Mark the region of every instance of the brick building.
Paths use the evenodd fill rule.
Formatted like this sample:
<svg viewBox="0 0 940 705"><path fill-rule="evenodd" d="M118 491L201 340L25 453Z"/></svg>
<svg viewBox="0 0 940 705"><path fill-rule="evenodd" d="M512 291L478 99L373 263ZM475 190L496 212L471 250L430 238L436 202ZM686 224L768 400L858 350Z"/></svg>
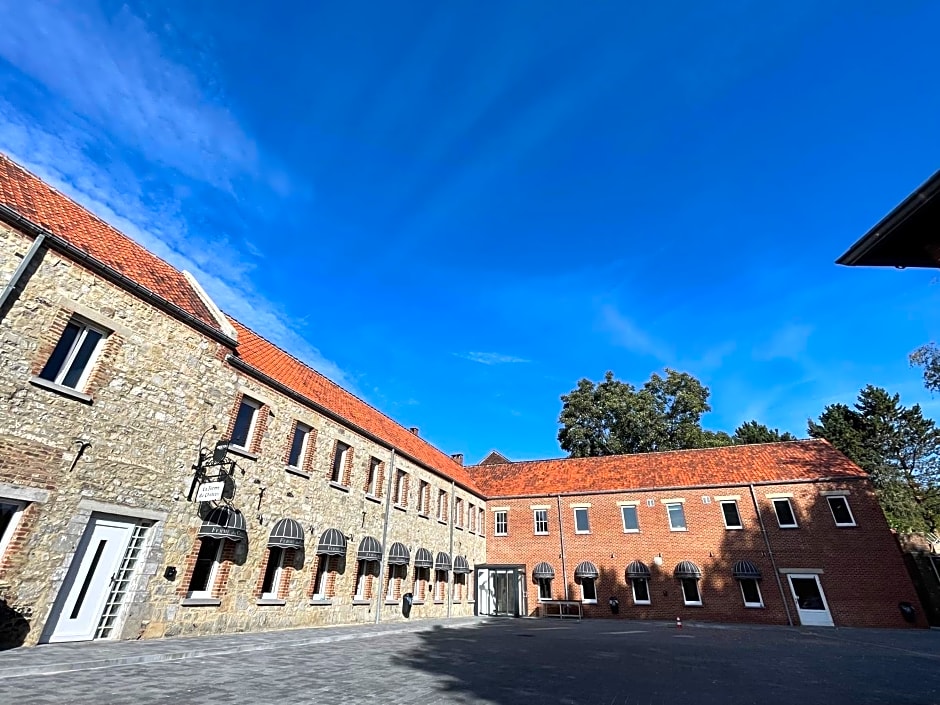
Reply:
<svg viewBox="0 0 940 705"><path fill-rule="evenodd" d="M703 603L687 610L703 618L783 623L796 609L779 590L794 582L806 594L816 584L834 624L898 624L897 601L914 599L896 571L897 549L861 472L823 443L806 443L606 459L510 463L496 452L475 469L437 448L220 311L192 277L177 270L0 154L0 648L49 641L162 637L403 619L403 594L414 595L412 618L534 612L538 600L530 582L535 565L545 596L583 598L588 614L603 615L609 595L620 596L623 616L673 618L678 588ZM786 531L769 525L777 499L789 501L800 528ZM734 500L742 530L714 522ZM768 531L762 534L748 500L752 485ZM665 529L668 518L687 522L687 532ZM847 511L852 527L826 524ZM762 606L742 608L744 595ZM633 516L640 531L623 530Z"/></svg>
<svg viewBox="0 0 940 705"><path fill-rule="evenodd" d="M498 613L538 614L544 600L580 600L586 616L611 616L610 598L617 598L620 617L642 619L690 619L778 624L905 627L899 603L918 604L895 538L891 533L865 474L824 440L795 442L632 455L479 465L470 469L487 497L491 532L487 541L487 566L477 567L480 605L493 603Z"/></svg>

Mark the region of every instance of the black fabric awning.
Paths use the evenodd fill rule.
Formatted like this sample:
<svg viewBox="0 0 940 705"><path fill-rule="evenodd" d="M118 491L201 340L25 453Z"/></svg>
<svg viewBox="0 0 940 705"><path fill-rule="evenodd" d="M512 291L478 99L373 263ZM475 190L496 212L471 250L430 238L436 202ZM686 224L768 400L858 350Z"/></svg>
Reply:
<svg viewBox="0 0 940 705"><path fill-rule="evenodd" d="M330 528L323 533L319 540L316 553L319 555L345 555L347 548L346 538L342 532L334 528Z"/></svg>
<svg viewBox="0 0 940 705"><path fill-rule="evenodd" d="M585 561L577 565L574 574L575 578L591 578L595 579L599 576L599 572L596 566L591 562Z"/></svg>
<svg viewBox="0 0 940 705"><path fill-rule="evenodd" d="M268 544L269 547L276 547L302 549L304 546L304 532L302 527L297 521L287 518L281 518L273 527L270 534Z"/></svg>
<svg viewBox="0 0 940 705"><path fill-rule="evenodd" d="M429 568L433 567L434 562L432 554L426 548L419 548L416 552L414 562L415 568Z"/></svg>
<svg viewBox="0 0 940 705"><path fill-rule="evenodd" d="M688 578L700 579L702 577L702 573L699 567L692 561L684 560L677 565L674 572L674 576L679 579Z"/></svg>
<svg viewBox="0 0 940 705"><path fill-rule="evenodd" d="M555 577L555 572L551 565L546 562L540 562L534 567L532 575L533 579L551 579Z"/></svg>
<svg viewBox="0 0 940 705"><path fill-rule="evenodd" d="M381 544L374 538L370 536L366 536L360 542L357 554L357 560L364 561L374 561L376 562L381 560L382 552Z"/></svg>
<svg viewBox="0 0 940 705"><path fill-rule="evenodd" d="M748 560L739 560L733 566L733 577L739 579L761 579L762 575L760 569L752 562Z"/></svg>
<svg viewBox="0 0 940 705"><path fill-rule="evenodd" d="M468 574L472 572L465 556L461 555L458 555L454 558L453 569L454 574Z"/></svg>
<svg viewBox="0 0 940 705"><path fill-rule="evenodd" d="M403 544L399 542L394 542L389 549L388 561L389 565L408 565L410 561L410 553L407 547Z"/></svg>
<svg viewBox="0 0 940 705"><path fill-rule="evenodd" d="M626 575L627 579L649 579L651 576L651 572L646 564L638 560L634 560L626 567Z"/></svg>
<svg viewBox="0 0 940 705"><path fill-rule="evenodd" d="M247 541L247 529L244 515L237 510L226 507L216 507L209 512L198 532L196 537L202 537L231 540L236 542Z"/></svg>
<svg viewBox="0 0 940 705"><path fill-rule="evenodd" d="M439 552L436 557L434 563L434 570L449 572L451 569L451 560L449 554L445 552Z"/></svg>

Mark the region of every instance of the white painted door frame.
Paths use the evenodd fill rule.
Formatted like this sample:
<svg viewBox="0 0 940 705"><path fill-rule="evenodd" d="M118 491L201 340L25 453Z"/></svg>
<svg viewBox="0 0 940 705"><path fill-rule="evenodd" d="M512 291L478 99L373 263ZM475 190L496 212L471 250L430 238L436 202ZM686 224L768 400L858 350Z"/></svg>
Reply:
<svg viewBox="0 0 940 705"><path fill-rule="evenodd" d="M801 624L805 626L834 626L831 614L823 588L817 574L789 573L787 577L793 599ZM799 598L793 582L794 579L814 580L821 600L822 609L801 607Z"/></svg>

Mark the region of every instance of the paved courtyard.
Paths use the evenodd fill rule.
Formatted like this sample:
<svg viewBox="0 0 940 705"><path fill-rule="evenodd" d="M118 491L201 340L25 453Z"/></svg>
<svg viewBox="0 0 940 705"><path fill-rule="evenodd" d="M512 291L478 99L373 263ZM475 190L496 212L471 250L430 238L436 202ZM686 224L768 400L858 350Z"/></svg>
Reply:
<svg viewBox="0 0 940 705"><path fill-rule="evenodd" d="M322 630L318 643L301 643L296 633L282 631L284 648L248 651L253 635L224 637L218 653L170 661L119 665L56 674L9 677L10 665L27 668L31 659L39 663L40 650L0 653L0 674L6 665L8 677L0 677L0 703L192 704L247 703L474 703L496 705L543 703L626 705L748 703L797 705L940 703L940 631L810 630L764 627L688 625L681 631L669 624L640 622L500 620L447 626L437 624L417 632L418 622L407 626L412 631L355 629ZM155 644L109 644L112 655L162 649L167 656L187 640L169 640ZM72 656L91 653L73 645Z"/></svg>

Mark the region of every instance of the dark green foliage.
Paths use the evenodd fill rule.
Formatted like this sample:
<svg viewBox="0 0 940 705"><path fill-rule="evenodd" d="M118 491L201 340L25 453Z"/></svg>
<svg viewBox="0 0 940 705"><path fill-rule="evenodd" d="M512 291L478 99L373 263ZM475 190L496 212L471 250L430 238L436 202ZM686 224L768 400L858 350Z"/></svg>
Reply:
<svg viewBox="0 0 940 705"><path fill-rule="evenodd" d="M870 474L890 525L901 531L936 531L940 523L940 434L934 421L924 417L920 406L903 407L899 395L890 395L886 390L869 385L860 392L856 404L851 408L843 404L834 404L826 407L817 422L808 421L809 436L816 438L824 438Z"/></svg>
<svg viewBox="0 0 940 705"><path fill-rule="evenodd" d="M753 420L742 424L736 429L732 438L734 444L745 444L768 443L797 440L795 436L788 432L781 433L778 429L771 429L765 425Z"/></svg>

